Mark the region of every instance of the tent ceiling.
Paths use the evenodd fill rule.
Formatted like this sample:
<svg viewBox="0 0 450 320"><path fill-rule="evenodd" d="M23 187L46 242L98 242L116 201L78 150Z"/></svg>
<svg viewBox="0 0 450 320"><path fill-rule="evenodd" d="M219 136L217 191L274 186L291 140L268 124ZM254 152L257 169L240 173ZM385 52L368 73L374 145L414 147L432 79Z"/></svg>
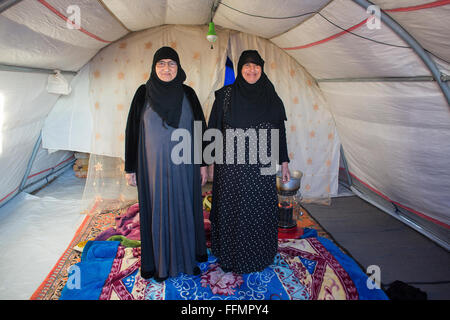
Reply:
<svg viewBox="0 0 450 320"><path fill-rule="evenodd" d="M79 0L75 1L67 0L54 0L50 1L38 0L23 0L3 12L0 16L0 63L10 65L69 70L77 71L103 47L129 33L115 18L110 15L98 1ZM72 13L67 9L72 5L77 5L80 9L80 23L81 29L77 30L68 28L64 17L70 17Z"/></svg>
<svg viewBox="0 0 450 320"><path fill-rule="evenodd" d="M267 39L281 34L300 24L312 16L314 12L320 11L330 0L303 1L281 0L251 1L227 0L219 5L214 18L215 23L223 27L257 35ZM277 19L267 19L256 16L285 17L293 17L295 18ZM243 12L250 14L254 16L241 13Z"/></svg>
<svg viewBox="0 0 450 320"><path fill-rule="evenodd" d="M0 14L0 63L2 64L77 71L102 48L131 32L166 24L205 24L210 22L213 4L218 5L213 20L219 26L261 36L270 40L282 48L297 48L287 50L290 55L309 70L315 78L335 78L380 76L397 77L430 75L426 67L415 54L399 37L384 24L380 30L370 30L363 22L369 15L351 0L332 0L302 1L284 0L249 1L229 0L222 1L208 0L189 1L177 0L134 0L131 6L129 1L115 0L22 0ZM450 1L435 1L403 0L399 1L385 0L373 1L396 19L409 32L413 35L424 48L444 60L439 62L445 71L449 67L444 61L450 61L449 24L442 23L450 13ZM81 30L68 29L65 19L72 17L68 7L76 5L80 8ZM286 19L268 19L260 16L281 17ZM341 30L352 28L353 35ZM319 10L321 14L308 14Z"/></svg>
<svg viewBox="0 0 450 320"><path fill-rule="evenodd" d="M214 0L193 1L173 0L134 1L131 7L129 1L115 0L102 0L109 10L131 31L138 31L165 24L185 24L192 25L205 24L210 20L211 14L211 7L213 6Z"/></svg>
<svg viewBox="0 0 450 320"><path fill-rule="evenodd" d="M366 25L367 13L358 5L348 0L335 0L321 11L321 15L316 15L304 23L280 36L272 39L275 44L284 49L295 59L308 68L308 70L315 78L373 77L412 76L428 75L429 71L422 62L402 40L386 26L382 25L380 29L369 29ZM344 29L352 29L353 34L345 33L325 19L332 21L339 21L338 25ZM366 40L371 39L378 42Z"/></svg>
<svg viewBox="0 0 450 320"><path fill-rule="evenodd" d="M105 10L99 2L95 1L80 0L75 2L80 9L80 20L81 32L76 32L68 27L62 16L69 17L73 14L70 11L70 6L74 4L74 1L60 0L45 1L27 0L19 3L2 13L3 16L17 23L25 26L35 32L56 40L87 48L93 48L97 49L102 46L100 43L106 44L111 42L128 33L111 15L105 14ZM89 35L83 30L95 32L95 37Z"/></svg>
<svg viewBox="0 0 450 320"><path fill-rule="evenodd" d="M450 62L450 43L449 39L450 31L450 23L448 23L448 18L450 14L450 5L433 6L431 5L443 4L449 1L418 1L404 0L400 1L378 0L374 0L373 2L386 10L390 16L396 20L401 25L428 51Z"/></svg>

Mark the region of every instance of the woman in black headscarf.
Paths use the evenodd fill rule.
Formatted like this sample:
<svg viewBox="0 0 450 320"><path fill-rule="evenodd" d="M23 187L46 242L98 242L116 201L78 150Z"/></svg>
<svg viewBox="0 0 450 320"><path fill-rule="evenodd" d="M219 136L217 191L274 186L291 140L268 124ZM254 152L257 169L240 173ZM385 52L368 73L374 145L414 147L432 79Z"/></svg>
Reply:
<svg viewBox="0 0 450 320"><path fill-rule="evenodd" d="M264 62L256 50L248 50L243 52L238 62L237 77L234 83L216 91L214 104L210 115L208 127L222 130L223 158L215 159L215 163L210 168L210 173L213 177L212 209L210 214L211 226L211 251L217 258L222 269L227 272L232 271L240 274L261 271L271 264L277 252L278 238L278 218L276 180L275 172L263 174L261 169L268 166L261 161L261 154L272 155L279 153L278 161L282 169L282 178L285 183L290 180L285 128L284 122L286 118L284 107L272 84L263 71ZM240 129L250 133L249 129L253 129L258 133L251 143L257 143L258 149L256 157L250 150L250 140L246 141L244 158L237 147L235 141L227 143L226 131ZM278 129L278 150L271 150L271 129ZM267 139L266 147L259 145L263 138ZM232 143L234 145L232 157L226 152L230 152ZM234 157L234 162L226 161ZM258 130L267 129L266 133ZM218 148L216 143L216 157Z"/></svg>
<svg viewBox="0 0 450 320"><path fill-rule="evenodd" d="M125 148L125 168L127 181L131 185L137 185L139 202L141 235L141 276L147 279L153 277L158 281L162 281L181 272L188 274L199 274L200 270L195 262L207 261L207 257L202 208L201 187L207 180L207 164L196 164L192 161L193 157L187 161L177 164L172 161L172 149L179 142L170 140L175 129L185 129L193 138L194 121L201 121L203 131L206 125L202 109L194 90L183 84L186 78L176 51L169 47L162 47L155 53L150 77L146 84L138 87L131 104L127 122ZM190 142L191 150L182 150L193 156L194 152L194 141Z"/></svg>

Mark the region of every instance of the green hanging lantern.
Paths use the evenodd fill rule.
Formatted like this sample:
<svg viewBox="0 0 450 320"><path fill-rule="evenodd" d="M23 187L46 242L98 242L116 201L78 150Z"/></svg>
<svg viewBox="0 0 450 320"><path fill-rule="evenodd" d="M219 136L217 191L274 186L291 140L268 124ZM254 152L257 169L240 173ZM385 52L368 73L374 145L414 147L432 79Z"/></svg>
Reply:
<svg viewBox="0 0 450 320"><path fill-rule="evenodd" d="M215 26L213 22L210 22L209 25L209 30L206 37L207 39L211 44L211 49L213 49L213 44L217 39L217 35L215 30Z"/></svg>

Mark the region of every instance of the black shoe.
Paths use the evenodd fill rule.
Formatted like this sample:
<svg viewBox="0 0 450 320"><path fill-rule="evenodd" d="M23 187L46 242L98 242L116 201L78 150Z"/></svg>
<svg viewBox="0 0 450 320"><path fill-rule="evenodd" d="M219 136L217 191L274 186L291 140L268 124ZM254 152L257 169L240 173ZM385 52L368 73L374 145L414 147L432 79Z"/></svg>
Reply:
<svg viewBox="0 0 450 320"><path fill-rule="evenodd" d="M155 276L154 277L155 281L159 283L160 283L166 280L167 278L168 280L168 276L160 278L161 277Z"/></svg>
<svg viewBox="0 0 450 320"><path fill-rule="evenodd" d="M201 255L200 257L200 255L196 256L196 260L199 262L206 262L208 260L208 256L206 253L205 255Z"/></svg>
<svg viewBox="0 0 450 320"><path fill-rule="evenodd" d="M141 269L140 275L141 273L141 277L147 280L153 277L154 273L154 271L149 272L145 271L142 271Z"/></svg>
<svg viewBox="0 0 450 320"><path fill-rule="evenodd" d="M201 271L199 267L195 267L193 271L193 275L196 276L201 274Z"/></svg>

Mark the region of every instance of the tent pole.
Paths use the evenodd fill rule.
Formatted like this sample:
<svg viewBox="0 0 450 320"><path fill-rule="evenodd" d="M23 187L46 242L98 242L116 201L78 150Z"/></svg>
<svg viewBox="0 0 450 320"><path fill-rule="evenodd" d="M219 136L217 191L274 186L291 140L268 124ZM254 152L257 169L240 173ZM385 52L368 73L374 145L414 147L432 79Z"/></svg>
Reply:
<svg viewBox="0 0 450 320"><path fill-rule="evenodd" d="M450 250L450 244L447 240L439 238L438 236L420 226L406 217L394 211L383 206L375 201L372 200L367 196L356 188L352 186L350 188L352 192L362 199L395 218L404 223L418 232L422 234L430 239L447 250Z"/></svg>
<svg viewBox="0 0 450 320"><path fill-rule="evenodd" d="M30 172L35 159L41 143L42 139L42 132L40 132L37 140L34 146L32 154L30 158L24 175L21 183L19 187L19 192L21 192L24 188L25 184L28 179L28 176Z"/></svg>
<svg viewBox="0 0 450 320"><path fill-rule="evenodd" d="M33 192L36 190L30 190L30 188L45 179L46 179L46 183L45 181L44 186L50 182L53 180L50 180L49 182L48 178L53 175L53 176L57 174L59 172L66 169L67 168L75 163L75 159L73 159L61 167L55 170L56 166L55 168L52 168L51 172L45 176L40 178L37 180L31 183L26 185L23 187L23 191L28 192ZM53 179L57 177L59 176L54 176Z"/></svg>
<svg viewBox="0 0 450 320"><path fill-rule="evenodd" d="M31 170L32 165L35 159L41 143L42 139L42 134L40 130L38 138L34 146L32 154L28 162L28 164L25 173L19 186L16 190L15 190L13 195L11 194L8 200L0 204L0 208L17 196L24 188L25 184L28 179L28 176Z"/></svg>
<svg viewBox="0 0 450 320"><path fill-rule="evenodd" d="M53 74L54 74L56 69L51 69L37 68L27 67L8 65L4 64L0 64L0 71L24 72L36 73ZM61 74L77 75L77 72L73 71L61 71Z"/></svg>
<svg viewBox="0 0 450 320"><path fill-rule="evenodd" d="M447 101L449 107L450 109L450 89L446 82L443 81L442 75L435 63L421 45L416 41L414 37L407 32L402 26L391 17L382 10L380 8L381 17L381 21L383 22L394 32L410 46L426 65L437 82L439 86ZM374 4L369 1L365 0L352 0L356 3L365 9Z"/></svg>
<svg viewBox="0 0 450 320"><path fill-rule="evenodd" d="M352 179L349 173L348 166L344 151L342 145L342 143L340 146L340 150L344 166L347 177L348 183L351 188L352 185Z"/></svg>
<svg viewBox="0 0 450 320"><path fill-rule="evenodd" d="M213 3L211 11L211 16L210 21L212 22L213 20L219 5L221 1L222 0L214 0Z"/></svg>
<svg viewBox="0 0 450 320"><path fill-rule="evenodd" d="M23 0L0 0L0 13L1 13L5 11L9 8L17 4Z"/></svg>

